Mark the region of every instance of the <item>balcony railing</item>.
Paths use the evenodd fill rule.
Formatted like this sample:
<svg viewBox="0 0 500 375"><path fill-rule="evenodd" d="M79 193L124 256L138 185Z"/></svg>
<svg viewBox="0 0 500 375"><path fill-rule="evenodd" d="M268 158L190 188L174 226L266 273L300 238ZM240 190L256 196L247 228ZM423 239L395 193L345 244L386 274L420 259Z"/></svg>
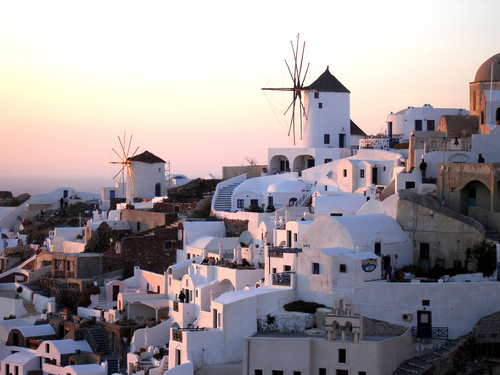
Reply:
<svg viewBox="0 0 500 375"><path fill-rule="evenodd" d="M273 285L286 286L291 286L291 272L286 272L282 273L278 273L272 274L272 283Z"/></svg>
<svg viewBox="0 0 500 375"><path fill-rule="evenodd" d="M412 326L412 334L414 338L437 338L448 339L448 327L416 327Z"/></svg>

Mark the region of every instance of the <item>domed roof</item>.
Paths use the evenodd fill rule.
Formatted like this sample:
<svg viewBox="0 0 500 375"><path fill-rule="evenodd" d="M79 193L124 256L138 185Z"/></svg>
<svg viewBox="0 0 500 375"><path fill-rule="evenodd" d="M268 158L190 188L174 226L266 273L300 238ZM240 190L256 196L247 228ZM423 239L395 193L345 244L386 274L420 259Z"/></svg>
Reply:
<svg viewBox="0 0 500 375"><path fill-rule="evenodd" d="M306 189L307 185L304 183L300 181L289 181L285 180L285 181L276 182L270 185L268 189L268 192L286 192L290 193L297 192L301 192Z"/></svg>
<svg viewBox="0 0 500 375"><path fill-rule="evenodd" d="M487 81L491 81L491 74L492 62L493 64L493 81L500 81L500 52L487 60L483 63L477 71L474 82Z"/></svg>

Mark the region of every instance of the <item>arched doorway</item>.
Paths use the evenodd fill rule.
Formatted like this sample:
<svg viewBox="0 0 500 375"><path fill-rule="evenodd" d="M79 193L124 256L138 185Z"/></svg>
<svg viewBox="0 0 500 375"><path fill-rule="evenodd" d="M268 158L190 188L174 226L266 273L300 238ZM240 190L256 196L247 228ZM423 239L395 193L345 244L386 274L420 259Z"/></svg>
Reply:
<svg viewBox="0 0 500 375"><path fill-rule="evenodd" d="M460 212L465 215L470 216L481 222L483 221L482 218L475 218L473 214L475 207L484 209L489 210L491 202L491 193L488 187L483 183L479 181L475 180L466 184L461 190L460 195L460 199L461 207Z"/></svg>
<svg viewBox="0 0 500 375"><path fill-rule="evenodd" d="M314 167L315 165L315 159L312 155L306 154L304 155L300 155L295 158L293 162L293 172L298 172L300 177L302 170Z"/></svg>
<svg viewBox="0 0 500 375"><path fill-rule="evenodd" d="M269 163L269 173L272 174L288 172L290 169L290 165L289 161L287 157L283 155L276 155L271 158L271 159Z"/></svg>

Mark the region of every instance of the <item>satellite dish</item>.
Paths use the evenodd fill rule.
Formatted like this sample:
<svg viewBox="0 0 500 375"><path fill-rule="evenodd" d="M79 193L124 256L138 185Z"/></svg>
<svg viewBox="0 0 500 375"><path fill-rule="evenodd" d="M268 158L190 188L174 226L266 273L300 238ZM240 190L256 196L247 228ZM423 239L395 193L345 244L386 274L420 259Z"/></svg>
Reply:
<svg viewBox="0 0 500 375"><path fill-rule="evenodd" d="M239 238L239 243L244 243L246 248L249 245L252 239L252 236L250 232L249 231L245 231L243 232L242 232Z"/></svg>

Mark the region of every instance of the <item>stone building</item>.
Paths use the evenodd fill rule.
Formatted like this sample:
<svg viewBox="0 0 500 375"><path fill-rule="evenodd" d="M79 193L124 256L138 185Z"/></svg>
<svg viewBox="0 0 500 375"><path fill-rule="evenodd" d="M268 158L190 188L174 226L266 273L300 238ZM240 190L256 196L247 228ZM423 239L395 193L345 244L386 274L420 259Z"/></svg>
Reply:
<svg viewBox="0 0 500 375"><path fill-rule="evenodd" d="M481 125L488 124L492 126L500 122L500 52L487 60L480 66L476 73L474 81L469 84L470 92L470 115L479 116Z"/></svg>

